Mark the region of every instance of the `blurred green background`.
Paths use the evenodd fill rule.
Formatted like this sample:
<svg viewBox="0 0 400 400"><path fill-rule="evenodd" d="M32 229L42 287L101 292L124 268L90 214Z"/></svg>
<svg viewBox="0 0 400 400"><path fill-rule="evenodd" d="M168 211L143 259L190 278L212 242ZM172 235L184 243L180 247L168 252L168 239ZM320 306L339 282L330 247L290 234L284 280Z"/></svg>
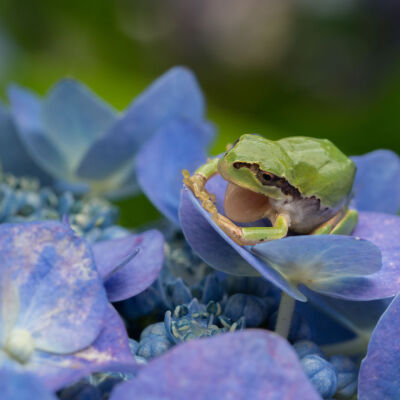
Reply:
<svg viewBox="0 0 400 400"><path fill-rule="evenodd" d="M329 138L348 154L361 154L377 148L390 148L400 153L400 2L392 0L162 0L73 0L65 1L35 0L1 0L0 5L0 96L4 99L6 85L13 81L43 93L59 78L71 76L83 81L102 97L121 110L154 79L173 65L182 64L194 70L207 97L208 115L218 126L219 138L211 153L216 154L243 133L256 132L271 138L292 135L303 135ZM145 204L144 198L136 200L141 207Z"/></svg>

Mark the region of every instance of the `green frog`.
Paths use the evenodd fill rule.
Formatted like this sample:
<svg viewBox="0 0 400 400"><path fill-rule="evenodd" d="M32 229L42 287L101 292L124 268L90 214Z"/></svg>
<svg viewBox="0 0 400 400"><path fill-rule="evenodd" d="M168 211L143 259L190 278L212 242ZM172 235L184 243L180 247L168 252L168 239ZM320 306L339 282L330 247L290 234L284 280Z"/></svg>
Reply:
<svg viewBox="0 0 400 400"><path fill-rule="evenodd" d="M198 168L192 176L187 171L183 171L185 183L202 202L202 206L209 212L217 225L239 245L252 245L267 241L285 237L289 231L296 234L351 234L357 223L358 217L357 211L348 208L356 170L354 162L345 155L329 140L306 137L290 137L274 141L255 134L245 134L234 143L221 158L210 159L207 163ZM215 197L204 188L208 180L218 172L228 183L224 201L225 215L218 213L215 203ZM268 218L273 226L267 227L243 227L236 224L258 221L263 218Z"/></svg>

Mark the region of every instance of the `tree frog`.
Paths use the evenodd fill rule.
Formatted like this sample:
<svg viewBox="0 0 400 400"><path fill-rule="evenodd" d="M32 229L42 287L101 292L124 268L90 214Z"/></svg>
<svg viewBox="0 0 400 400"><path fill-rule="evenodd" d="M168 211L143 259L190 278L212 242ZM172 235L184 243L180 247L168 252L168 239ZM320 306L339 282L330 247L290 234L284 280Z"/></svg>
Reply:
<svg viewBox="0 0 400 400"><path fill-rule="evenodd" d="M220 228L237 243L241 245L251 245L284 237L290 232L296 234L350 234L356 226L358 218L357 212L348 208L351 192L356 170L355 164L332 143L328 140L308 137L290 137L274 141L255 134L245 134L238 139L222 157L212 159L196 170L192 177L188 171L183 171L185 183L202 202L202 206L211 214L213 219ZM224 201L225 215L218 213L215 203L215 196L208 193L205 187L208 180L218 172L228 183ZM273 226L267 227L244 227L236 224L258 221L263 218L268 218Z"/></svg>

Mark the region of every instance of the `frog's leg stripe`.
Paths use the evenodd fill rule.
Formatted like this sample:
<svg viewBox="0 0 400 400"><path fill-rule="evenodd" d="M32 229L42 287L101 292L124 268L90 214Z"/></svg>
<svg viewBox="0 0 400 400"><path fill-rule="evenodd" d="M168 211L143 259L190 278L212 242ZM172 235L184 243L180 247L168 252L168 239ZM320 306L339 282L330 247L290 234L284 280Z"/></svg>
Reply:
<svg viewBox="0 0 400 400"><path fill-rule="evenodd" d="M350 235L353 231L357 224L358 220L358 214L356 210L349 209L349 210L342 211L337 214L332 218L314 230L311 234L335 234Z"/></svg>

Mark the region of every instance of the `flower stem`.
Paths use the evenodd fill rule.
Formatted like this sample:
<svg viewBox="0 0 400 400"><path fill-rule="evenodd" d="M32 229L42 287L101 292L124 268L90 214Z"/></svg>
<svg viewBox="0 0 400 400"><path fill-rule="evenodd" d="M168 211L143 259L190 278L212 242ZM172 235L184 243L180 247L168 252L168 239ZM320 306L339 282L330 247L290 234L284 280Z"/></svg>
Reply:
<svg viewBox="0 0 400 400"><path fill-rule="evenodd" d="M322 346L321 347L324 353L328 356L339 354L348 356L352 356L362 354L364 355L366 352L368 344L368 337L364 336L359 336L357 338L342 342L334 344Z"/></svg>
<svg viewBox="0 0 400 400"><path fill-rule="evenodd" d="M280 303L278 311L278 315L276 325L275 332L282 336L282 337L287 338L289 333L292 319L293 313L295 306L295 299L290 296L282 291Z"/></svg>

